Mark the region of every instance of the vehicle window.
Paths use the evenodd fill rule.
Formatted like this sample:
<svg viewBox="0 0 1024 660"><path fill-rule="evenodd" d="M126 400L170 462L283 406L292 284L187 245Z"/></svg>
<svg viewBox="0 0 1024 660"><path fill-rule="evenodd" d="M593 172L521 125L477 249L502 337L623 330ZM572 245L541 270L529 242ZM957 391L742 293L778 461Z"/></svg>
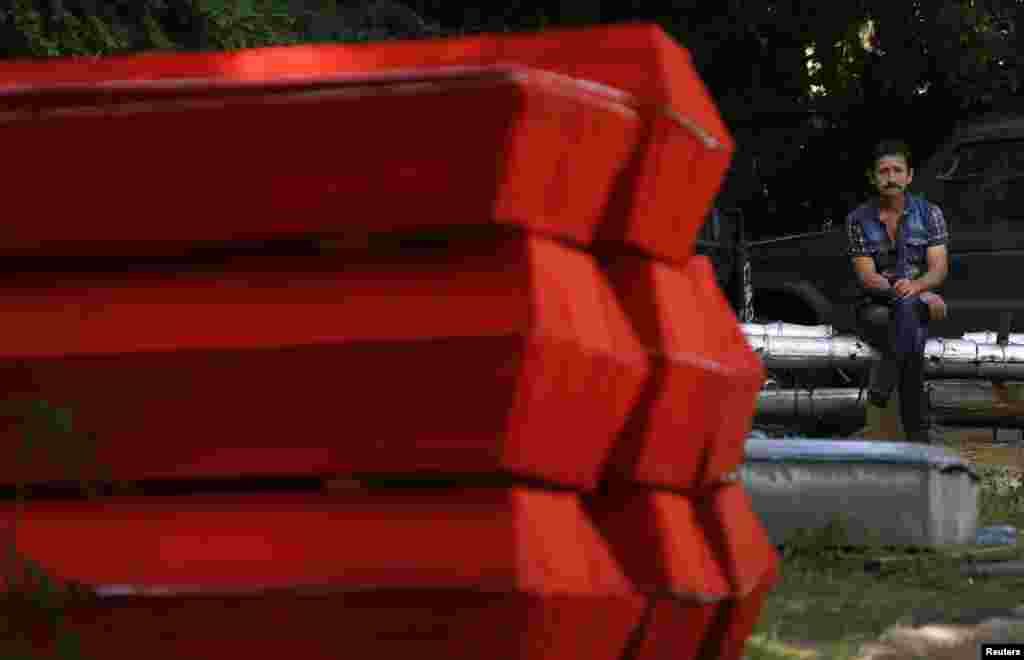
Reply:
<svg viewBox="0 0 1024 660"><path fill-rule="evenodd" d="M940 168L939 180L957 180L996 175L1024 174L1024 140L1007 140L1001 141L968 143L960 146L956 150Z"/></svg>

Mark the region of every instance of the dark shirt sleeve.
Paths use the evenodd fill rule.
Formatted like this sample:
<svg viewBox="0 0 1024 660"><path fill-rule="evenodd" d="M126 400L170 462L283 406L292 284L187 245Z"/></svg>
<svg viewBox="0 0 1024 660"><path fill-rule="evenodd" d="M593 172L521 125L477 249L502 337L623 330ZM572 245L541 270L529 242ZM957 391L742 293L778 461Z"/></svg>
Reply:
<svg viewBox="0 0 1024 660"><path fill-rule="evenodd" d="M940 245L946 245L949 241L948 231L943 212L939 206L931 203L928 224L928 239L927 246L930 247Z"/></svg>
<svg viewBox="0 0 1024 660"><path fill-rule="evenodd" d="M851 217L847 217L848 250L849 257L870 256L870 252L867 249L864 238L863 229L860 223Z"/></svg>

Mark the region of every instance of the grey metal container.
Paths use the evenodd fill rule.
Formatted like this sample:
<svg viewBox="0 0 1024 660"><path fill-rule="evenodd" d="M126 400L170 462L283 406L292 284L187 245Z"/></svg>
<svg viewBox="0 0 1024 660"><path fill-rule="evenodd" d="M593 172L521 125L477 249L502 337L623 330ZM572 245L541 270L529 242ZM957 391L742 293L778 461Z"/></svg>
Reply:
<svg viewBox="0 0 1024 660"><path fill-rule="evenodd" d="M775 544L785 543L798 530L820 529L839 517L844 521L850 545L861 545L873 542L888 545L935 546L972 543L978 524L979 477L972 467L959 456L938 447L898 442L877 442L806 439L769 439L752 437L747 440L745 461L740 473L753 505Z"/></svg>

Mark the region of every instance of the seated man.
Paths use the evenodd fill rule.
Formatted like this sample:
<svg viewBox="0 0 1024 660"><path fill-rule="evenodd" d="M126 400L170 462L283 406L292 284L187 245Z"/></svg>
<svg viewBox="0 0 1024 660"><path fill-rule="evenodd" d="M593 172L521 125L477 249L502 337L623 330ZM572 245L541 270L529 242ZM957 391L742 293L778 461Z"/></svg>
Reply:
<svg viewBox="0 0 1024 660"><path fill-rule="evenodd" d="M934 292L945 280L948 270L946 222L939 207L906 191L913 178L910 149L903 142L885 141L876 147L870 176L878 195L851 212L847 218L849 253L863 293L856 310L857 321L863 338L882 354L882 363L873 370L867 398L872 405L885 406L897 381L900 386L900 416L907 439L912 442L929 442L924 391L924 351L929 320L945 319L946 309L943 299Z"/></svg>

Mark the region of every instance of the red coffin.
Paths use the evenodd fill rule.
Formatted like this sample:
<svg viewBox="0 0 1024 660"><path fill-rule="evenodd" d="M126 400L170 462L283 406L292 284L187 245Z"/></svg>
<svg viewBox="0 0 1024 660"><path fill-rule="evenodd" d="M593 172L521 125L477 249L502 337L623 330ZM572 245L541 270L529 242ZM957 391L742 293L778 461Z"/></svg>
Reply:
<svg viewBox="0 0 1024 660"><path fill-rule="evenodd" d="M762 523L753 509L748 495L740 482L715 490L697 503L703 516L718 523L708 525L708 538L719 551L723 561L723 567L736 597L730 604L728 610L717 620L710 637L715 642L710 648L715 650L707 656L725 660L741 660L746 642L758 621L764 601L780 578L778 556Z"/></svg>
<svg viewBox="0 0 1024 660"><path fill-rule="evenodd" d="M597 527L609 544L613 554L637 588L650 597L650 611L642 634L637 638L634 657L638 660L665 659L691 660L700 657L698 653L718 613L731 594L731 588L714 548L709 543L705 527L709 522L698 517L698 510L689 499L665 493L625 489L612 494L587 498L587 507Z"/></svg>
<svg viewBox="0 0 1024 660"><path fill-rule="evenodd" d="M652 352L654 359L650 381L627 428L614 449L610 465L611 473L619 478L665 488L686 490L713 482L736 469L742 463L745 440L756 405L756 399L765 377L762 363L744 339L735 317L717 284L710 260L697 255L681 269L641 257L621 257L610 262L604 269L641 342Z"/></svg>
<svg viewBox="0 0 1024 660"><path fill-rule="evenodd" d="M163 90L157 95L115 93L98 108L68 99L41 114L25 111L0 123L5 150L26 163L12 182L11 218L34 217L35 222L5 222L0 234L3 250L61 253L151 253L181 250L188 241L216 241L407 230L446 224L508 223L588 244L603 216L610 190L624 158L636 148L639 126L636 111L617 96L539 71L495 67L454 75L426 71L385 81L359 80L201 95L195 90ZM45 194L40 145L64 145L60 195Z"/></svg>
<svg viewBox="0 0 1024 660"><path fill-rule="evenodd" d="M179 497L29 504L18 528L18 549L60 582L86 585L97 595L68 602L64 615L87 657L213 658L278 654L300 658L377 657L617 660L641 614L644 602L626 581L572 495L520 490L468 490L452 493L420 491L325 496ZM38 646L47 646L55 632L42 621L26 622Z"/></svg>
<svg viewBox="0 0 1024 660"><path fill-rule="evenodd" d="M771 592L779 577L777 569L772 569L751 593L729 599L713 605L698 605L682 600L665 597L654 600L646 619L645 634L637 645L636 660L679 660L688 659L741 660L748 640L762 612L766 596ZM695 638L694 631L704 631L704 638Z"/></svg>
<svg viewBox="0 0 1024 660"><path fill-rule="evenodd" d="M6 154L22 163L5 181L7 221L0 230L0 249L7 252L102 253L138 251L137 242L152 242L146 251L181 249L177 242L392 230L446 224L507 223L587 242L593 239L636 245L665 258L683 261L692 254L695 237L729 162L733 144L684 49L653 25L624 25L537 34L342 46L291 47L216 54L183 54L0 63L0 135ZM66 156L57 163L41 155L56 149Z"/></svg>
<svg viewBox="0 0 1024 660"><path fill-rule="evenodd" d="M690 498L668 493L637 489L587 498L587 509L628 577L652 600L645 627L636 642L635 659L640 660L707 658L738 660L744 644L760 614L763 598L777 580L778 559L740 484L714 488L703 496Z"/></svg>
<svg viewBox="0 0 1024 660"><path fill-rule="evenodd" d="M590 489L647 375L647 359L593 261L586 255L539 238L515 238L390 264L316 261L320 270L270 272L249 270L99 281L70 277L33 288L1 291L0 384L13 400L46 399L51 406L72 409L75 438L36 439L25 460L15 458L22 434L15 418L0 433L0 482L95 478L124 480L279 475L446 473L450 475L505 473ZM67 465L67 444L75 443L76 464Z"/></svg>

